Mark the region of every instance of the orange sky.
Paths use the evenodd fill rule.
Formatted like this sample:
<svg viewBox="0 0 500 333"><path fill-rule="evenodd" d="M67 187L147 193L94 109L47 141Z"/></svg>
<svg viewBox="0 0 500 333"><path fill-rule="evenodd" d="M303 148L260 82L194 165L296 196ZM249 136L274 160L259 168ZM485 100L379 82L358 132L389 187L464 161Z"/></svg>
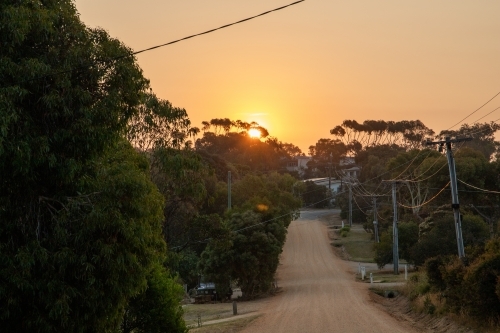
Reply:
<svg viewBox="0 0 500 333"><path fill-rule="evenodd" d="M422 120L427 126L437 131L448 128L483 104L500 90L500 0L471 1L441 0L437 1L365 0L334 1L326 0L307 0L300 4L236 26L138 55L138 61L157 95L187 110L193 125L201 127L201 121L219 117L258 122L280 140L298 145L304 152L320 138L332 138L328 131L346 119ZM226 24L288 3L294 0L170 0L166 1L156 0L77 0L76 5L84 22L91 27L100 26L136 51ZM465 121L471 123L500 105L500 96ZM488 121L500 118L500 110L481 120Z"/></svg>

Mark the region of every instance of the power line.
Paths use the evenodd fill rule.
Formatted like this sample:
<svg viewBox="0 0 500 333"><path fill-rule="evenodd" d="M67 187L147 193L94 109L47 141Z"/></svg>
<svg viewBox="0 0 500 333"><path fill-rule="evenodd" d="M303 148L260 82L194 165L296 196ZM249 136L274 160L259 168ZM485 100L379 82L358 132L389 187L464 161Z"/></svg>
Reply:
<svg viewBox="0 0 500 333"><path fill-rule="evenodd" d="M476 134L480 134L478 133L484 132L488 130L487 128L483 128L485 129L478 130L474 132L465 133L470 136L474 136ZM490 122L493 123L498 123L496 122L500 121L500 118L497 119ZM490 129L492 129L491 127L490 125Z"/></svg>
<svg viewBox="0 0 500 333"><path fill-rule="evenodd" d="M368 215L370 214L365 213L358 203L356 199L355 200L355 196L353 196L354 201L359 210L360 211L365 215L369 216Z"/></svg>
<svg viewBox="0 0 500 333"><path fill-rule="evenodd" d="M490 99L485 103L465 117L458 122L447 129L448 130L452 128L461 123L468 118L481 109L494 99L499 95L500 95L500 91L497 93Z"/></svg>
<svg viewBox="0 0 500 333"><path fill-rule="evenodd" d="M97 63L105 63L114 61L129 57L173 44L189 39L214 32L218 30L224 29L259 17L293 6L297 4L306 1L304 0L299 0L292 3L279 7L275 8L247 18L215 28L199 33L191 35L175 40L162 44L153 46L145 49L118 56L108 58L101 60L97 60L96 63L92 63L57 72L34 78L19 82L18 84L33 81L44 79L53 76L69 73L89 66L93 66ZM5 86L1 88L9 87Z"/></svg>
<svg viewBox="0 0 500 333"><path fill-rule="evenodd" d="M460 182L465 185L478 190L483 192L496 194L500 194L500 192L496 191L487 190L483 189L480 188L467 183L459 179L456 179Z"/></svg>
<svg viewBox="0 0 500 333"><path fill-rule="evenodd" d="M136 55L145 52L149 51L179 42L185 40L210 33L235 25L257 18L268 14L273 12L278 11L305 1L306 0L300 0L289 4L258 14L232 23L226 24L217 28L212 29L185 37L166 43L147 48L139 51L134 52L130 55Z"/></svg>
<svg viewBox="0 0 500 333"><path fill-rule="evenodd" d="M410 168L410 167L421 153L422 151L421 149L417 154L411 161L411 162L399 175L395 177L391 180L389 181L392 181L398 178ZM428 153L427 157L430 155L431 151L431 149ZM425 158L424 159L425 161ZM417 167L418 169L418 166Z"/></svg>
<svg viewBox="0 0 500 333"><path fill-rule="evenodd" d="M500 107L498 107L494 109L493 110L482 117L476 120L474 123L476 123L480 120L484 118L497 110L500 109Z"/></svg>
<svg viewBox="0 0 500 333"><path fill-rule="evenodd" d="M412 209L421 207L427 204L437 198L441 192L442 192L448 187L451 182L450 180L437 194L427 201L419 205L413 206L407 206L402 204L398 202L399 206L401 206L405 208Z"/></svg>
<svg viewBox="0 0 500 333"><path fill-rule="evenodd" d="M404 205L398 202L399 206L410 209L417 208L421 207L429 203L437 198L448 186L450 183L449 181L439 192L430 199L423 203L419 205L415 206L410 206ZM243 228L233 231L235 233L268 223L292 214L294 212L290 212L274 218ZM403 163L389 170L366 181L362 183L358 183L357 185L363 185L386 174L395 170L400 167L413 162L416 158ZM319 201L303 207L305 208L312 207L317 204L330 199L331 198L326 198ZM353 198L359 210L365 214L357 202L355 198ZM338 192L337 195L348 193L345 190L344 191ZM378 217L385 221L381 216L377 213ZM422 174L418 176L420 176L427 172L430 168ZM365 189L364 189L365 192L371 194ZM437 162L438 158L433 165ZM380 185L377 186L377 190ZM353 188L357 188L354 185ZM442 166L438 171L443 167ZM481 130L480 132L485 130ZM462 145L464 144L462 141Z"/></svg>

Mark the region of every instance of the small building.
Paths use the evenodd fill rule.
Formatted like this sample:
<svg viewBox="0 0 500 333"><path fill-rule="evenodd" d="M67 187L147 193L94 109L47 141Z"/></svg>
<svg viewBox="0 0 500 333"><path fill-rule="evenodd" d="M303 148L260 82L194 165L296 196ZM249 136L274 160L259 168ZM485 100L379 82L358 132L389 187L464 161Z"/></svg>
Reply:
<svg viewBox="0 0 500 333"><path fill-rule="evenodd" d="M346 181L357 180L358 177L361 169L357 166L352 166L352 167L341 170L342 176L342 178Z"/></svg>
<svg viewBox="0 0 500 333"><path fill-rule="evenodd" d="M307 163L311 160L311 156L295 156L297 157L293 157L293 159L287 162L287 164L286 169L291 172L295 171L296 172L301 176L302 176L307 168Z"/></svg>

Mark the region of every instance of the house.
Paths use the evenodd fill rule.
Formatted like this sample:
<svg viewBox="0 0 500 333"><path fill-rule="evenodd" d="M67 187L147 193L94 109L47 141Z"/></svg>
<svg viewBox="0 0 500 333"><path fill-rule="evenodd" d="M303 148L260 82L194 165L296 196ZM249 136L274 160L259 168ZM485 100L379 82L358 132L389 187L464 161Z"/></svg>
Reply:
<svg viewBox="0 0 500 333"><path fill-rule="evenodd" d="M360 172L361 168L357 166L352 166L352 167L340 170L342 179L346 181L350 181L357 180L358 177Z"/></svg>
<svg viewBox="0 0 500 333"><path fill-rule="evenodd" d="M297 157L293 157L293 159L287 162L287 166L286 169L291 172L295 171L296 172L301 176L304 174L304 170L308 169L307 168L307 163L311 160L311 156L295 156Z"/></svg>

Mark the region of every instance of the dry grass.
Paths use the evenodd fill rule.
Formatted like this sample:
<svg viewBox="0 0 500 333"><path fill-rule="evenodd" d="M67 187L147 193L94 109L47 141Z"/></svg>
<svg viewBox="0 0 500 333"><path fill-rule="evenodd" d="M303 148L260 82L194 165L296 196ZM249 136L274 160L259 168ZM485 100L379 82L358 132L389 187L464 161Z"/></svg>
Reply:
<svg viewBox="0 0 500 333"><path fill-rule="evenodd" d="M333 240L332 245L336 247L341 247L343 246L348 255L348 258L353 261L364 262L374 262L375 252L374 252L372 236L371 234L366 232L361 226L357 225L353 225L346 237L341 237L338 230L331 230L331 236Z"/></svg>
<svg viewBox="0 0 500 333"><path fill-rule="evenodd" d="M197 328L191 328L188 332L201 333L235 333L240 331L248 325L259 316L257 315L252 316L234 320L218 323L211 324Z"/></svg>
<svg viewBox="0 0 500 333"><path fill-rule="evenodd" d="M237 302L238 308L238 316L233 316L233 303L199 304L189 304L183 306L184 312L184 319L187 325L191 328L189 332L198 332L202 333L213 332L217 332L230 333L239 331L257 317L259 316L258 310L262 307L262 302L258 300L253 301ZM202 326L198 328L198 318L200 318Z"/></svg>
<svg viewBox="0 0 500 333"><path fill-rule="evenodd" d="M190 304L183 306L184 312L184 320L188 326L197 325L198 320L198 316L200 316L202 322L226 318L233 316L232 307L232 303L217 303L215 304Z"/></svg>

